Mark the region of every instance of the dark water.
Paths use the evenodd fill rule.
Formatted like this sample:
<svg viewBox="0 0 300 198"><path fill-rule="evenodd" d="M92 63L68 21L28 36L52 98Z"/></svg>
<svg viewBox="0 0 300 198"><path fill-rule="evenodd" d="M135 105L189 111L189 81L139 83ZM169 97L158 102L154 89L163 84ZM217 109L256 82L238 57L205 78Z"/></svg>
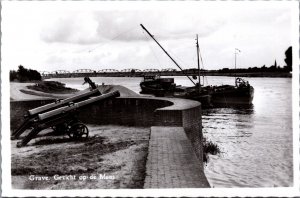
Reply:
<svg viewBox="0 0 300 198"><path fill-rule="evenodd" d="M217 108L203 111L203 131L205 137L218 145L222 153L215 156L211 156L205 168L205 173L212 187L281 187L293 185L293 142L292 119L292 79L286 78L246 78L255 89L254 96L253 105L241 108ZM138 84L143 78L109 78L97 77L91 79L100 85L103 81L106 84L117 84L125 86L138 93L140 89ZM88 85L82 85L84 79L80 78L75 78L71 79L51 79L63 82L68 86L79 89L84 89ZM234 78L230 77L207 77L207 82L213 85L230 84L234 85ZM175 77L176 84L187 85L191 85L188 79L184 77Z"/></svg>

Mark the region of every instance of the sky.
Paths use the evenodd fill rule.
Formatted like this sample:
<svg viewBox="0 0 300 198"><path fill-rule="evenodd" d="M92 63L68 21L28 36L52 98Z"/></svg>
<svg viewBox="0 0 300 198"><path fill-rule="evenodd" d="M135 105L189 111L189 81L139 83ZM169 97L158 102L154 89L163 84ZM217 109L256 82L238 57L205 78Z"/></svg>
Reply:
<svg viewBox="0 0 300 198"><path fill-rule="evenodd" d="M61 70L74 71L78 69L90 69L98 71L102 69L115 69L119 70L131 68L143 70L148 69L162 69L169 68L178 69L151 38L143 30L139 24L143 24L180 65L184 69L197 67L196 38L197 33L199 38L200 54L202 58L201 68L207 69L234 68L235 60L235 48L241 50L236 56L238 68L269 66L273 65L276 59L278 65L285 66L284 53L288 47L293 45L292 34L293 26L292 19L294 2L279 1L259 2L238 2L192 1L146 2L84 1L80 2L72 1L50 1L46 2L38 1L6 1L2 3L1 21L2 37L1 53L2 55L1 66L16 70L19 65L40 71L51 71Z"/></svg>

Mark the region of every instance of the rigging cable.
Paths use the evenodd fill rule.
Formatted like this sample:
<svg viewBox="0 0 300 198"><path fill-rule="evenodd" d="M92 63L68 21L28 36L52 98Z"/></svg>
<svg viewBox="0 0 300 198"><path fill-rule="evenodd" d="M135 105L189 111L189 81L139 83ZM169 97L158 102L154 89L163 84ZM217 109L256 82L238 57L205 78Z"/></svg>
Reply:
<svg viewBox="0 0 300 198"><path fill-rule="evenodd" d="M137 29L137 27L133 28L135 27L132 27L130 28L125 31L118 34L114 37L112 39L111 38L109 42L106 42L106 43L96 47L92 49L88 50L89 53L100 47L102 47L115 40L121 36L130 32L136 29Z"/></svg>
<svg viewBox="0 0 300 198"><path fill-rule="evenodd" d="M200 58L202 65L203 71L204 69L204 65L201 53L200 46L199 48L199 52ZM204 78L206 80L206 84L208 84L208 81L206 77L205 78L203 73L203 86L204 84Z"/></svg>
<svg viewBox="0 0 300 198"><path fill-rule="evenodd" d="M91 49L92 48L87 48L81 51L83 52L84 51L88 51L86 52L90 53L94 51L99 48L104 46L107 45L121 36L125 34L129 34L128 33L133 31L134 30L138 28L130 27L132 28L127 29L127 30L120 33L115 36L114 37L103 44L102 45L98 44L99 45L95 47ZM99 62L101 61L99 60L98 60Z"/></svg>

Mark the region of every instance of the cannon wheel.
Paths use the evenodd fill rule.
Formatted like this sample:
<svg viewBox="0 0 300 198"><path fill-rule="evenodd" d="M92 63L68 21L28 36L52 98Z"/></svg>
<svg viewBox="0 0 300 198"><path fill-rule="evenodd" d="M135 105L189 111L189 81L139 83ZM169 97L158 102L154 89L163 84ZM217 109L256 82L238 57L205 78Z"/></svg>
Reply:
<svg viewBox="0 0 300 198"><path fill-rule="evenodd" d="M81 123L76 123L72 125L71 125L70 129L68 131L68 135L71 139L75 139L76 140L82 138L88 138L89 131L86 125L85 125Z"/></svg>

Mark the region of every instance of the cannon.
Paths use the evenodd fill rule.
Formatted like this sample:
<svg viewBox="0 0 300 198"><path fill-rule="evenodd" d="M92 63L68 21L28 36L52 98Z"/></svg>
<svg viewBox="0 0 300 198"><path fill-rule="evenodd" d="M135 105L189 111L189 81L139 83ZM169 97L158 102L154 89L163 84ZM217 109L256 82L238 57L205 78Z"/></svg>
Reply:
<svg viewBox="0 0 300 198"><path fill-rule="evenodd" d="M88 77L84 77L84 81L86 81L82 84L88 83L92 89L96 89L97 87L95 83Z"/></svg>
<svg viewBox="0 0 300 198"><path fill-rule="evenodd" d="M74 103L75 102L69 102L67 106L64 106L56 108L52 108L51 110L41 111L42 113L35 114L35 116L25 122L28 122L27 127L23 127L22 130L24 131L27 129L31 128L31 130L21 141L17 143L17 147L21 147L26 145L30 140L37 136L39 132L50 127L58 131L68 135L72 139L76 140L80 138L87 138L89 131L86 125L85 125L80 121L78 120L77 116L80 110L89 106L92 104L120 96L119 91L114 91L109 93L98 96L92 97L91 98ZM21 133L17 134L20 135Z"/></svg>
<svg viewBox="0 0 300 198"><path fill-rule="evenodd" d="M64 106L68 105L69 103L81 101L93 96L101 95L101 92L97 89L93 89L93 90L80 94L64 99L59 99L52 103L41 106L27 111L25 115L24 114L25 120L22 125L13 132L11 136L11 139L17 139L24 131L30 127L37 116L38 115L45 112Z"/></svg>

